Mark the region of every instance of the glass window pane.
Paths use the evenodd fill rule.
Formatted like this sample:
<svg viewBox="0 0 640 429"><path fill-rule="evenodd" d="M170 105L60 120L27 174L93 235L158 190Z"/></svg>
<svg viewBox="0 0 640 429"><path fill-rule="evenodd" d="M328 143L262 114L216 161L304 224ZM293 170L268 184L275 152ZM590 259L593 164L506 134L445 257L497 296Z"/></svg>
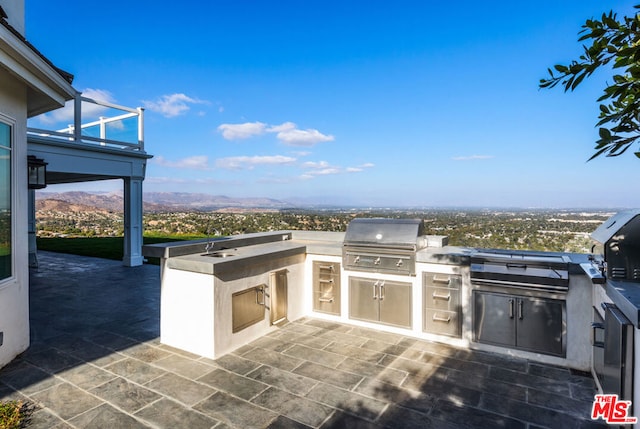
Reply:
<svg viewBox="0 0 640 429"><path fill-rule="evenodd" d="M5 148L10 148L11 146L11 128L8 124L0 123L0 146L7 147Z"/></svg>
<svg viewBox="0 0 640 429"><path fill-rule="evenodd" d="M12 236L11 207L11 153L10 149L11 143L11 129L9 125L0 123L0 280L5 279L12 276L12 259L11 255L12 251L11 240Z"/></svg>

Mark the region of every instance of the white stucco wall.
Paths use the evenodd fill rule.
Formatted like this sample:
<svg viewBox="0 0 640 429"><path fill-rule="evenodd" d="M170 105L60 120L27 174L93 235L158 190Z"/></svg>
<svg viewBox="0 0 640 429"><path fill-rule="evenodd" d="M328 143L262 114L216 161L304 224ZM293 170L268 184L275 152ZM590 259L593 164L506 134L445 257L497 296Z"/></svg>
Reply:
<svg viewBox="0 0 640 429"><path fill-rule="evenodd" d="M0 67L0 114L3 119L13 121L13 185L12 189L13 207L13 242L14 264L13 276L9 279L0 282L0 332L3 332L4 339L3 344L0 348L0 367L5 365L29 346L28 265L28 240L27 236L28 202L26 159L27 154L26 135L26 87Z"/></svg>
<svg viewBox="0 0 640 429"><path fill-rule="evenodd" d="M25 18L24 20L25 10L24 1L18 0L0 0L0 5L7 15L8 17L7 19L8 23L22 34L25 35Z"/></svg>

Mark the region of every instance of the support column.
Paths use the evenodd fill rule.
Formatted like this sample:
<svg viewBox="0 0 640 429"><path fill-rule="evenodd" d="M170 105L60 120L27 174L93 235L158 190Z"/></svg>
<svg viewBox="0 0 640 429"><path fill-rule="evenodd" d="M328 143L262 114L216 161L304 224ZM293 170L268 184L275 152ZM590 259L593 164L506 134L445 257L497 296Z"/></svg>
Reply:
<svg viewBox="0 0 640 429"><path fill-rule="evenodd" d="M35 193L35 189L29 189L28 192L28 253L29 267L37 268L38 266L37 252L36 233L36 216Z"/></svg>
<svg viewBox="0 0 640 429"><path fill-rule="evenodd" d="M143 209L142 186L143 178L137 177L123 178L124 184L124 251L123 264L126 266L138 266L143 264L142 248L143 240Z"/></svg>

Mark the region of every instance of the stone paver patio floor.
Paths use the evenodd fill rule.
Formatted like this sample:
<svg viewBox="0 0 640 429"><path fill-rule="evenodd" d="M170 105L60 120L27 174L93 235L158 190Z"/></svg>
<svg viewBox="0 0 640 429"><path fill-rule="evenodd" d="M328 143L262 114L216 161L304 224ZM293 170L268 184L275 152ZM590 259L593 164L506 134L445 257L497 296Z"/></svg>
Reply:
<svg viewBox="0 0 640 429"><path fill-rule="evenodd" d="M465 350L403 336L310 318L290 322L275 332L213 361L159 343L159 267L150 265L128 269L116 261L40 252L38 268L31 271L31 348L0 371L0 400L21 399L33 404L29 428L454 428L575 428L606 427L589 419L595 388L591 377L561 368L483 352Z"/></svg>

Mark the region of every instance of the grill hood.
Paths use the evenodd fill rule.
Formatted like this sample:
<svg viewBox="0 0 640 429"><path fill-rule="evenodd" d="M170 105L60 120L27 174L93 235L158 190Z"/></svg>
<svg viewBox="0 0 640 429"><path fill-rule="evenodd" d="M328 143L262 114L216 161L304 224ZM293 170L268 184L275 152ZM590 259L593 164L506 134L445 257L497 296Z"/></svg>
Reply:
<svg viewBox="0 0 640 429"><path fill-rule="evenodd" d="M640 210L634 209L619 212L608 219L591 234L591 238L602 244L602 250L604 258L604 271L608 279L633 281L640 282Z"/></svg>
<svg viewBox="0 0 640 429"><path fill-rule="evenodd" d="M347 246L386 248L398 249L414 251L425 246L423 235L424 235L424 222L420 219L399 219L377 218L358 218L351 221L347 227L343 244Z"/></svg>
<svg viewBox="0 0 640 429"><path fill-rule="evenodd" d="M630 245L640 246L640 209L622 211L612 216L602 224L591 234L591 238L603 244L609 242L612 238L617 242L624 242Z"/></svg>

